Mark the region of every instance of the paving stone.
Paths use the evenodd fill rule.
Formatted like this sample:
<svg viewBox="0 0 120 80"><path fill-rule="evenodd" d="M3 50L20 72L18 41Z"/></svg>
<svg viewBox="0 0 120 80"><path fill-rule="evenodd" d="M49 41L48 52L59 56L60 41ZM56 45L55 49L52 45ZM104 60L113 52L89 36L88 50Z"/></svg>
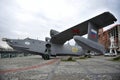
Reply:
<svg viewBox="0 0 120 80"><path fill-rule="evenodd" d="M11 58L5 59L0 59L0 71L10 69L20 69L22 70L1 73L0 74L0 80L119 80L120 78L120 62L117 62L109 61L110 58L102 56L94 56L93 58L83 59L82 60L78 59L74 62L64 62L59 60L59 59L54 62L55 63L50 63L47 65L44 64L47 63L55 59L48 60L44 60L39 56L30 56L28 57ZM35 66L40 65L43 64L42 66L38 67ZM34 67L30 69L29 69L32 65ZM26 67L28 67L28 69L26 71ZM25 69L21 69L22 68L25 68Z"/></svg>

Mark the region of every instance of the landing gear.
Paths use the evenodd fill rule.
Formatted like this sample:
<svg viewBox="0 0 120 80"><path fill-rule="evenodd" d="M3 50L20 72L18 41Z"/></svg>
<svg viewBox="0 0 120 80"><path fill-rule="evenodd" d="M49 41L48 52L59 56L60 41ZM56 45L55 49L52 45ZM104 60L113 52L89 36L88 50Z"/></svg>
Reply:
<svg viewBox="0 0 120 80"><path fill-rule="evenodd" d="M91 58L91 57L90 53L89 55L84 55L84 57Z"/></svg>
<svg viewBox="0 0 120 80"><path fill-rule="evenodd" d="M88 49L87 54L84 55L84 57L91 58L91 55L89 50Z"/></svg>
<svg viewBox="0 0 120 80"><path fill-rule="evenodd" d="M46 44L45 47L46 45L45 54L42 55L42 58L45 60L49 60L50 59L51 51L51 44Z"/></svg>
<svg viewBox="0 0 120 80"><path fill-rule="evenodd" d="M45 60L49 60L50 59L50 55L46 54L42 55L42 58Z"/></svg>

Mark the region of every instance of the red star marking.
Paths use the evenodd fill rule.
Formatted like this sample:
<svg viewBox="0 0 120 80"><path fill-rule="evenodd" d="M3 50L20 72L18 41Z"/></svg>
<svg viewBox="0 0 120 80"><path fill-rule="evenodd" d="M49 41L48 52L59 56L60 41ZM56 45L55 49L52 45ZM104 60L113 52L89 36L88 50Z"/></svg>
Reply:
<svg viewBox="0 0 120 80"><path fill-rule="evenodd" d="M81 33L80 32L80 30L78 29L74 29L73 28L72 33L77 34Z"/></svg>

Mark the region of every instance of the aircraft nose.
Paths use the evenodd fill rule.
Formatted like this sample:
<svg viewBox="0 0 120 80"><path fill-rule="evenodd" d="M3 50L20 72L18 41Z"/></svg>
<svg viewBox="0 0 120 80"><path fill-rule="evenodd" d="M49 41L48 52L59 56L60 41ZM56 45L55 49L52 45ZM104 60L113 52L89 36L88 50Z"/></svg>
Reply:
<svg viewBox="0 0 120 80"><path fill-rule="evenodd" d="M3 41L10 43L14 43L13 42L11 39L6 38L2 38L2 42Z"/></svg>
<svg viewBox="0 0 120 80"><path fill-rule="evenodd" d="M6 38L2 38L2 41L6 41L6 42L10 41L10 40Z"/></svg>

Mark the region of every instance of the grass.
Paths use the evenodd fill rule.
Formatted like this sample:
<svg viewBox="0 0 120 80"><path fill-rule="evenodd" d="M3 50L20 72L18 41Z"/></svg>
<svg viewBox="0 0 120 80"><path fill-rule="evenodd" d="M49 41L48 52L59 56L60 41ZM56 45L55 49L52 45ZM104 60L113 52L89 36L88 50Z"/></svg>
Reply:
<svg viewBox="0 0 120 80"><path fill-rule="evenodd" d="M93 58L90 56L88 56L84 57L86 56L81 56L75 59L84 59Z"/></svg>
<svg viewBox="0 0 120 80"><path fill-rule="evenodd" d="M112 58L112 61L120 61L120 56L116 56L118 57Z"/></svg>
<svg viewBox="0 0 120 80"><path fill-rule="evenodd" d="M87 57L82 56L77 59L87 59Z"/></svg>
<svg viewBox="0 0 120 80"><path fill-rule="evenodd" d="M71 62L69 61L74 62L77 60L81 59L82 60L87 59L92 57L86 56L88 57L82 56L74 58L70 56L71 57L69 57L66 59L61 59L61 61L67 62Z"/></svg>

